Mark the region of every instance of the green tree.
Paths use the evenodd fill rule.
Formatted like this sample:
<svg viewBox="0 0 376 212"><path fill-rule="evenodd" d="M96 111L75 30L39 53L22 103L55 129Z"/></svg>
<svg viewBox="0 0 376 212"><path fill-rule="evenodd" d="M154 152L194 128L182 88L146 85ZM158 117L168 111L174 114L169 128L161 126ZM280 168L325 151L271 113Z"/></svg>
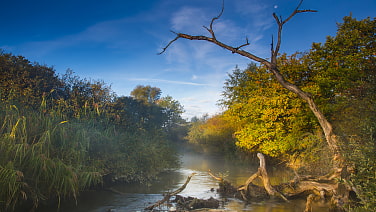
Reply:
<svg viewBox="0 0 376 212"><path fill-rule="evenodd" d="M161 129L165 121L167 121L167 117L162 113L162 108L161 108L154 104L147 104L143 101L135 99L131 97L118 97L115 101L112 107L113 113L117 124L121 125L127 129Z"/></svg>
<svg viewBox="0 0 376 212"><path fill-rule="evenodd" d="M310 69L315 72L315 79L326 98L331 98L331 101L340 101L341 98L360 98L371 95L375 95L375 88L376 72L375 67L376 59L375 50L376 36L375 32L376 24L376 20L368 18L363 20L357 20L351 16L343 17L343 23L338 24L338 29L335 37L329 36L324 44L318 43L314 43L309 54L311 61Z"/></svg>
<svg viewBox="0 0 376 212"><path fill-rule="evenodd" d="M188 133L187 137L186 137L189 143L199 146L204 152L217 152L233 154L236 149L235 144L235 140L233 136L234 131L235 131L233 123L230 119L234 118L220 114L209 117L204 116L199 119L195 121L191 122L191 126Z"/></svg>
<svg viewBox="0 0 376 212"><path fill-rule="evenodd" d="M224 113L236 122L237 129L235 133L237 140L237 146L247 151L258 151L274 157L279 156L291 156L305 148L312 145L310 139L304 139L309 135L314 134L318 127L317 123L312 116L307 116L308 110L303 101L290 92L283 88L273 77L272 73L261 67L251 64L246 70L242 71L236 68L226 81L223 94L224 99L220 103L228 108Z"/></svg>
<svg viewBox="0 0 376 212"><path fill-rule="evenodd" d="M78 76L76 76L72 70L68 69L64 75L62 75L60 79L63 84L63 89L61 89L64 95L62 98L55 100L59 106L58 106L61 111L67 115L73 117L89 117L93 114L99 115L102 113L107 111L111 104L114 100L115 96L110 86L108 86L105 82L98 80L94 80L82 79Z"/></svg>
<svg viewBox="0 0 376 212"><path fill-rule="evenodd" d="M376 57L375 53L376 45L376 37L375 33L376 25L376 19L372 20L369 18L359 21L351 17L344 17L343 23L339 24L337 34L335 37L328 36L325 44L314 43L311 50L307 56L309 63L309 68L314 74L311 78L315 83L320 94L320 101L324 104L327 109L327 113L332 115L334 120L340 118L338 111L348 110L350 108L361 113L370 114L375 111L374 105L376 98Z"/></svg>
<svg viewBox="0 0 376 212"><path fill-rule="evenodd" d="M1 101L17 101L21 104L35 109L39 108L42 98L47 95L51 95L55 98L59 98L62 94L61 89L63 85L62 83L55 74L53 68L41 65L37 63L33 63L21 56L15 56L8 53L0 52L0 95Z"/></svg>
<svg viewBox="0 0 376 212"><path fill-rule="evenodd" d="M160 88L154 87L152 87L149 85L146 86L140 85L137 86L132 90L131 95L134 98L150 104L155 102L160 99L161 93L162 93Z"/></svg>
<svg viewBox="0 0 376 212"><path fill-rule="evenodd" d="M183 107L178 101L173 99L171 96L165 96L167 97L163 97L156 101L156 104L160 107L162 108L162 112L167 116L167 120L165 124L165 125L166 128L170 128L174 126L175 124L179 124L183 122L185 122L184 121L181 116L184 112L184 108Z"/></svg>
<svg viewBox="0 0 376 212"><path fill-rule="evenodd" d="M172 133L173 129L178 127L181 124L186 122L180 117L184 110L183 106L176 100L175 100L170 96L160 97L161 92L160 88L147 86L137 86L132 92L132 97L120 97L115 99L112 109L113 117L119 124L129 128L156 129L163 131L166 133Z"/></svg>

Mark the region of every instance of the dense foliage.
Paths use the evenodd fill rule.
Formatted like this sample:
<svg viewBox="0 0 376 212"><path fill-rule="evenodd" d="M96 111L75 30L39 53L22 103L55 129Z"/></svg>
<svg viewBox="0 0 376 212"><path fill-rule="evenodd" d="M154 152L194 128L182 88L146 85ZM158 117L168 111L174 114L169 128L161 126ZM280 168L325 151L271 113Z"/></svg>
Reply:
<svg viewBox="0 0 376 212"><path fill-rule="evenodd" d="M229 77L225 84L225 90L223 94L225 98L222 104L226 106L227 110L224 114L231 117L238 127L235 133L237 140L237 146L247 151L257 151L275 157L290 154L294 151L299 151L304 146L311 145L312 139L304 139L314 133L317 128L317 124L313 117L304 115L308 113L308 109L302 100L296 97L296 95L286 90L272 77L273 75L263 68L259 68L254 65L250 65L244 72L237 69Z"/></svg>
<svg viewBox="0 0 376 212"><path fill-rule="evenodd" d="M32 207L37 207L40 201L55 199L59 204L62 199L71 198L76 198L82 190L116 181L147 182L156 178L157 174L167 168L176 167L178 159L171 146L171 138L177 138L172 134L177 132L176 127L185 122L180 116L183 111L183 107L169 96L160 98L161 91L155 88L159 93L153 96L153 101L143 101L145 94L139 94L135 97L117 97L104 82L84 79L74 76L71 70L61 76L56 75L53 69L45 66L30 62L23 57L5 53L0 53L0 94L1 98L0 109L0 210L11 210L23 203L31 202Z"/></svg>
<svg viewBox="0 0 376 212"><path fill-rule="evenodd" d="M216 115L210 118L206 115L200 118L196 117L191 121L188 134L186 138L190 144L197 146L205 152L210 152L232 154L236 151L235 142L233 135L235 128L231 121L220 115Z"/></svg>

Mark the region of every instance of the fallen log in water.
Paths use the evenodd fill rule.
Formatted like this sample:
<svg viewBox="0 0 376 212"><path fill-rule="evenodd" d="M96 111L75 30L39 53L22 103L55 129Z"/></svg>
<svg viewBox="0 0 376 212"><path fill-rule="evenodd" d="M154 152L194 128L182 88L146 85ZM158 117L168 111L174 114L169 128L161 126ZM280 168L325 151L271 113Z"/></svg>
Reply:
<svg viewBox="0 0 376 212"><path fill-rule="evenodd" d="M176 195L184 190L191 179L196 173L192 173L189 177L188 175L186 182L179 188L173 192L171 193L166 194L164 198L161 200L152 205L145 208L145 210L154 210L152 209L161 205L165 202L169 200L172 196Z"/></svg>
<svg viewBox="0 0 376 212"><path fill-rule="evenodd" d="M169 201L172 196L175 196L175 199L170 202L175 203L176 203L177 208L174 207L173 211L183 211L200 209L205 208L211 208L211 209L220 207L219 206L219 200L213 199L215 198L210 198L206 200L192 197L185 197L178 195L177 194L183 191L186 187L190 181L190 179L197 173L192 173L187 179L185 183L179 188L173 192L166 194L164 198L156 203L145 208L144 210L148 210L152 211L155 208Z"/></svg>
<svg viewBox="0 0 376 212"><path fill-rule="evenodd" d="M192 197L185 197L178 195L177 194L175 200L171 201L177 204L177 209L178 207L181 211L192 210L207 208L214 209L218 208L219 206L220 201L211 197L212 198L206 199L200 199Z"/></svg>

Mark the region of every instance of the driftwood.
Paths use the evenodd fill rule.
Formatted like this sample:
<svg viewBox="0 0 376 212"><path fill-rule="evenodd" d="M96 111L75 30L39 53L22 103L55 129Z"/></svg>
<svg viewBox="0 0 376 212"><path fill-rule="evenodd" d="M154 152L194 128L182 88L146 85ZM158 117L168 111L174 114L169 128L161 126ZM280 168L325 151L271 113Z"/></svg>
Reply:
<svg viewBox="0 0 376 212"><path fill-rule="evenodd" d="M176 195L184 190L191 179L196 173L192 173L189 177L188 175L186 182L179 188L173 192L166 194L164 198L161 200L152 205L145 208L145 210L154 210L152 209L161 205L165 202L169 200L171 197Z"/></svg>
<svg viewBox="0 0 376 212"><path fill-rule="evenodd" d="M349 197L348 192L349 189L346 183L339 183L338 179L334 179L329 176L322 176L318 177L308 176L297 176L289 182L274 186L271 185L266 168L265 158L260 152L257 155L260 161L260 166L257 172L249 177L245 183L237 189L228 182L222 178L214 176L209 169L209 175L219 181L220 188L217 190L220 192L225 191L224 195L229 195L237 197L245 201L250 201L254 199L276 197L288 202L289 199L298 198L306 198L307 200L305 212L310 212L314 201L320 200L325 201L330 201L332 206L339 211L343 210L343 207L338 207L347 202ZM262 179L263 186L259 186L252 183L257 178ZM344 180L346 176L342 176Z"/></svg>

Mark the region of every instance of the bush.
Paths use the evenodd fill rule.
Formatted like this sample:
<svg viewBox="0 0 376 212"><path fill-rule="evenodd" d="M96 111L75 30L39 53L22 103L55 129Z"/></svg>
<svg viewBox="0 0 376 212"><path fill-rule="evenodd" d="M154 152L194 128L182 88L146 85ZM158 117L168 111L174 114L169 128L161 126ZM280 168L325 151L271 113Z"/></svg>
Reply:
<svg viewBox="0 0 376 212"><path fill-rule="evenodd" d="M348 160L354 165L355 169L351 176L351 184L358 190L358 194L360 199L361 206L352 210L357 211L376 211L376 150L376 136L375 127L371 127L369 130L369 140L360 140L359 137L354 137L350 138L347 147L346 151Z"/></svg>

